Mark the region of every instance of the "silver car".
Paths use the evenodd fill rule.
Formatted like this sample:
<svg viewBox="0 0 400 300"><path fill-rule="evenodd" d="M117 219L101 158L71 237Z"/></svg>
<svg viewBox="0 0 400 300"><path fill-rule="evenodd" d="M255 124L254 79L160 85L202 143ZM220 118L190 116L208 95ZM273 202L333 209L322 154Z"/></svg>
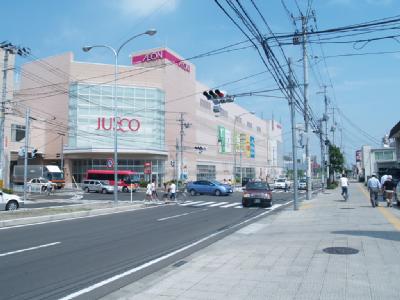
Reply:
<svg viewBox="0 0 400 300"><path fill-rule="evenodd" d="M108 193L113 193L114 191L114 187L111 185L110 185L108 181L100 180L84 180L84 181L82 184L82 189L86 192L88 193L92 191L105 194Z"/></svg>
<svg viewBox="0 0 400 300"><path fill-rule="evenodd" d="M0 210L11 210L9 211L15 210L24 206L24 201L18 196L13 194L5 193L4 191L0 191Z"/></svg>

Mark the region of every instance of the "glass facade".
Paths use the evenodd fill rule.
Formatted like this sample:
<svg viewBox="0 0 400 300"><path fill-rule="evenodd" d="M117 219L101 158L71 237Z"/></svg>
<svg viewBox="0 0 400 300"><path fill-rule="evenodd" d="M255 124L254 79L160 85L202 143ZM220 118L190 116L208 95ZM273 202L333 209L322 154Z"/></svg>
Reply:
<svg viewBox="0 0 400 300"><path fill-rule="evenodd" d="M196 176L197 180L215 180L216 178L216 169L215 165L197 165L197 172Z"/></svg>
<svg viewBox="0 0 400 300"><path fill-rule="evenodd" d="M125 149L130 150L150 150L165 151L165 97L164 92L156 88L149 88L125 86L118 86L117 91L117 124L118 148L120 153ZM74 83L70 85L69 101L69 149L110 149L110 152L114 148L113 111L112 103L113 101L113 85L106 85L79 83Z"/></svg>
<svg viewBox="0 0 400 300"><path fill-rule="evenodd" d="M378 161L390 161L394 160L394 150L389 150L387 151L375 151L374 156L375 154L375 160Z"/></svg>

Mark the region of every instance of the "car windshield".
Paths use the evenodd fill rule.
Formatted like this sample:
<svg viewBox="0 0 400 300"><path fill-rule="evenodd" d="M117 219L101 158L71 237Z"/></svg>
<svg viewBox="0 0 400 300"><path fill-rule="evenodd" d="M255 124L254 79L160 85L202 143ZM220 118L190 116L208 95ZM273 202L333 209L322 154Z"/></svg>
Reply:
<svg viewBox="0 0 400 300"><path fill-rule="evenodd" d="M267 183L263 182L251 182L246 185L246 190L269 190L269 185Z"/></svg>
<svg viewBox="0 0 400 300"><path fill-rule="evenodd" d="M109 181L101 180L100 183L104 185L109 185Z"/></svg>

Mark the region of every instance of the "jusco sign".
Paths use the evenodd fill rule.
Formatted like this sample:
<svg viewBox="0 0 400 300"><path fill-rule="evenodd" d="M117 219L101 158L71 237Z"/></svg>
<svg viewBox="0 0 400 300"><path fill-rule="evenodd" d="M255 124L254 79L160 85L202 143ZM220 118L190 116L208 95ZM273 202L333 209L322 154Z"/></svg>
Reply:
<svg viewBox="0 0 400 300"><path fill-rule="evenodd" d="M134 119L122 118L118 118L116 124L117 122L117 131L126 132L130 131L135 132L139 130L141 125L139 121L140 120ZM115 129L113 127L114 119L113 117L107 118L103 117L99 117L97 122L97 126L96 130L103 130L107 131Z"/></svg>

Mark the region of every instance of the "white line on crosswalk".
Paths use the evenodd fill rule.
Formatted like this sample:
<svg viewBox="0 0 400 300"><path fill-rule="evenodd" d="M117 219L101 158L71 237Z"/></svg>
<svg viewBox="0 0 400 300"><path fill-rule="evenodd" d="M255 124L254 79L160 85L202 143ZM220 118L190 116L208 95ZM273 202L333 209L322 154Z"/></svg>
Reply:
<svg viewBox="0 0 400 300"><path fill-rule="evenodd" d="M203 202L205 203L201 203L193 205L194 206L199 207L200 206L204 206L216 203L214 202Z"/></svg>
<svg viewBox="0 0 400 300"><path fill-rule="evenodd" d="M194 205L195 204L205 202L203 201L193 201L189 202L186 202L182 204L179 205L184 206Z"/></svg>
<svg viewBox="0 0 400 300"><path fill-rule="evenodd" d="M221 206L220 207L224 208L236 206L239 204L237 203L233 203L229 204Z"/></svg>
<svg viewBox="0 0 400 300"><path fill-rule="evenodd" d="M219 202L221 203L217 203L209 205L211 207L215 207L223 205L228 203L230 202Z"/></svg>

